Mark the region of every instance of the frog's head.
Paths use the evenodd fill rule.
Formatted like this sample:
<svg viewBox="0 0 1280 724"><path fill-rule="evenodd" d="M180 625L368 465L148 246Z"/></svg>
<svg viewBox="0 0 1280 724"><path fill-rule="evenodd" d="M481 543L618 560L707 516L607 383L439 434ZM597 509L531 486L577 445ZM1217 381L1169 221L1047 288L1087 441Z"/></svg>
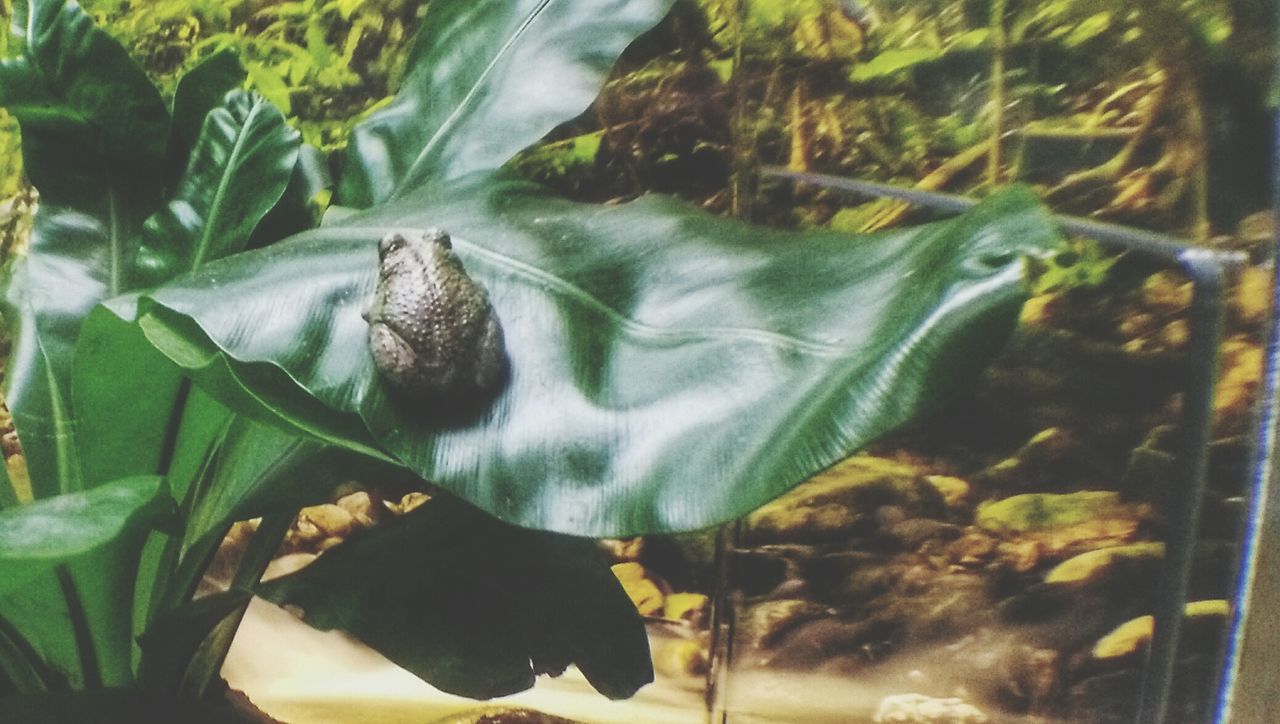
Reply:
<svg viewBox="0 0 1280 724"><path fill-rule="evenodd" d="M441 229L432 227L418 234L408 236L399 232L390 233L379 240L378 249L380 260L385 263L388 259L401 254L406 250L413 256L423 260L450 256L452 248L451 238L448 233Z"/></svg>

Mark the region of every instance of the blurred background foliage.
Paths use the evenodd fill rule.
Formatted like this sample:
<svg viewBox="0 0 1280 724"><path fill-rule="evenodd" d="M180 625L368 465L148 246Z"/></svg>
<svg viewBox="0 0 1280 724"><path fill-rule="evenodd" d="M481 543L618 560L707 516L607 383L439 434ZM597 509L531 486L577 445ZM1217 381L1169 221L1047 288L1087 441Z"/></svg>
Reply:
<svg viewBox="0 0 1280 724"><path fill-rule="evenodd" d="M978 195L1003 182L1028 181L1057 209L1209 239L1268 205L1276 16L1267 0L682 0L667 19L630 49L593 108L514 160L515 168L568 194L597 201L632 197L649 190L675 193L720 213L733 213L776 225L868 231L917 218L904 206L890 202L855 204L786 185L755 187L751 168L761 163ZM230 46L240 50L253 87L282 109L308 142L329 153L342 147L352 126L391 95L426 3L415 0L83 0L84 7L132 52L162 89L170 92L180 73L211 53ZM14 123L0 120L0 199L19 192L20 164ZM0 10L10 17L12 0L0 0Z"/></svg>

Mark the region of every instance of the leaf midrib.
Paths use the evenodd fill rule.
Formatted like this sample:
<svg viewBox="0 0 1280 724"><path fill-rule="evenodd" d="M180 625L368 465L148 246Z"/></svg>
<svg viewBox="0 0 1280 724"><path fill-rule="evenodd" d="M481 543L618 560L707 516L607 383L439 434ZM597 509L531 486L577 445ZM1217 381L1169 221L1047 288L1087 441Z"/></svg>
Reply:
<svg viewBox="0 0 1280 724"><path fill-rule="evenodd" d="M554 0L542 0L527 16L489 62L460 102L423 146L406 172L388 198L393 200L412 188L412 182L441 138L457 123L464 109L469 107L486 80L498 64L534 22Z"/></svg>
<svg viewBox="0 0 1280 724"><path fill-rule="evenodd" d="M250 134L253 122L263 107L263 102L255 97L253 103L242 124L220 178L209 208L209 212L196 245L196 249L192 259L191 270L197 269L203 264L211 242L214 226L234 172L238 168L246 140ZM225 109L215 109L212 113Z"/></svg>

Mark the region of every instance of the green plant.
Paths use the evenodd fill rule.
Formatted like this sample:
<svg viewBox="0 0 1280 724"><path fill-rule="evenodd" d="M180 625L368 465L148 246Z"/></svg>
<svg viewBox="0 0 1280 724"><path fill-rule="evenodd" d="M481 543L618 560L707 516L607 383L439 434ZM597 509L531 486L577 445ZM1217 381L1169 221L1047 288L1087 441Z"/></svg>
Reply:
<svg viewBox="0 0 1280 724"><path fill-rule="evenodd" d="M604 695L626 698L651 678L644 627L588 538L697 528L731 519L762 504L972 378L1010 330L1022 298L1019 253L1040 253L1057 242L1048 218L1028 192L1011 189L952 221L860 238L831 232L778 233L711 216L661 196L609 208L568 202L503 170L507 160L589 106L614 58L670 8L669 0L431 2L397 97L356 127L326 222L316 229L308 203L326 183L316 156L267 99L240 89L246 75L232 54L216 54L181 79L170 108L126 53L71 2L36 0L16 7L17 55L0 65L0 102L21 122L26 170L42 194L28 253L8 273L6 318L15 330L6 391L30 466L34 503L0 485L0 692L25 694L125 686L207 700L250 592L303 607L307 620L322 628L344 628L440 688L479 698L509 693L575 663ZM506 330L514 375L506 391L477 421L443 428L389 398L373 369L360 316L377 276L376 241L391 230L448 228L469 272L487 286ZM418 511L343 545L300 572L264 585L258 579L296 512L350 477L430 479L442 491ZM204 566L233 520L264 517L228 592L194 598Z"/></svg>

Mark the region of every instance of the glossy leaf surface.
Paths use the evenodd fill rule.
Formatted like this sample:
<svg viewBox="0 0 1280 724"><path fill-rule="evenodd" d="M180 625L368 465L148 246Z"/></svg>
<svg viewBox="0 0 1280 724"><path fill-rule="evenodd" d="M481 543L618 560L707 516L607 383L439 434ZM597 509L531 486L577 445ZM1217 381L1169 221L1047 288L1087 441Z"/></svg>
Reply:
<svg viewBox="0 0 1280 724"><path fill-rule="evenodd" d="M428 183L444 184L475 172L494 170L557 126L584 111L595 97L613 63L630 42L663 19L673 0L440 0L430 3L408 62L409 71L393 102L356 127L351 138L337 201L348 207L365 208Z"/></svg>
<svg viewBox="0 0 1280 724"><path fill-rule="evenodd" d="M156 477L135 477L112 482L89 491L56 496L0 512L0 594L20 587L31 578L112 542L130 528L144 528L171 510L165 503L168 499L161 480Z"/></svg>
<svg viewBox="0 0 1280 724"><path fill-rule="evenodd" d="M506 521L531 527L599 536L699 528L744 514L892 428L974 376L1011 330L1023 297L1019 252L1038 253L1058 243L1049 217L1026 190L1011 190L948 222L864 237L827 232L782 233L715 218L668 198L649 197L621 206L603 207L558 200L530 183L478 180L443 191L428 190L270 247L225 259L144 298L142 319L154 344L177 362L195 368L216 356L234 371L274 366L331 409L335 421L358 415L382 446L407 467ZM373 290L377 267L376 240L387 233L435 226L449 229L468 272L486 286L505 329L514 377L502 397L474 424L444 430L425 421L423 412L390 397L373 369L362 312Z"/></svg>
<svg viewBox="0 0 1280 724"><path fill-rule="evenodd" d="M128 233L159 203L165 179L162 169L169 124L168 108L139 65L74 2L28 1L15 3L12 27L19 54L0 62L0 103L21 122L25 170L46 203L70 206L110 218L109 229L125 232L112 243L126 244Z"/></svg>
<svg viewBox="0 0 1280 724"><path fill-rule="evenodd" d="M161 280L196 267L205 261L244 249L254 228L279 200L292 177L300 143L299 134L287 125L282 114L262 97L235 90L205 116L202 129L175 194L164 209L148 219L144 235L148 260L160 268L146 269L149 277Z"/></svg>
<svg viewBox="0 0 1280 724"><path fill-rule="evenodd" d="M531 687L537 674L558 674L574 663L598 691L612 698L626 698L652 679L647 637L638 614L592 541L511 527L457 501L437 497L411 513L332 550L298 573L259 586L259 594L276 603L300 606L308 623L325 630L340 629L351 633L419 677L445 691L475 698L492 698Z"/></svg>

